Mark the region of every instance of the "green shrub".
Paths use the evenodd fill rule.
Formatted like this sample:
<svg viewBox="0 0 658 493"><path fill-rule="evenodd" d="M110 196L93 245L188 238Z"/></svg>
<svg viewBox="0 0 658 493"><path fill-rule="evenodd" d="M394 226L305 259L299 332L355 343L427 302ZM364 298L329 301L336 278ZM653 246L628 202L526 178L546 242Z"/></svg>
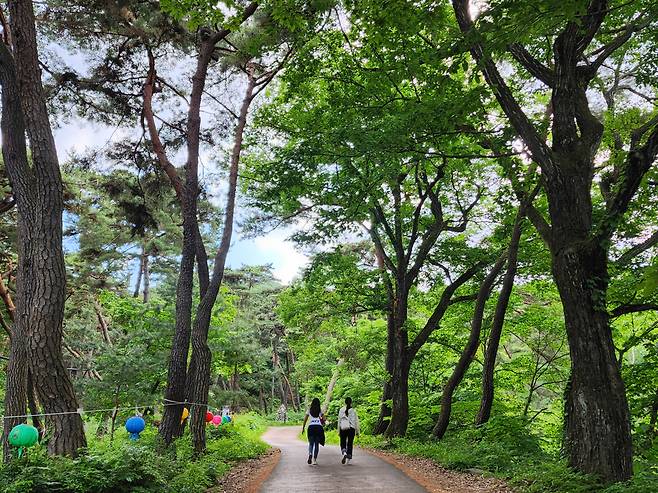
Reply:
<svg viewBox="0 0 658 493"><path fill-rule="evenodd" d="M91 437L88 449L75 459L64 457L48 457L43 447L36 446L24 457L0 467L0 481L6 493L119 493L130 492L201 493L214 483L217 477L227 472L231 462L260 455L269 448L258 438L264 427L264 420L254 415L237 416L233 423L216 428L208 427L208 451L200 458L194 461L190 437L187 435L176 441L170 449L163 453L157 453L156 432L153 428L147 429L135 443L118 431L113 441Z"/></svg>

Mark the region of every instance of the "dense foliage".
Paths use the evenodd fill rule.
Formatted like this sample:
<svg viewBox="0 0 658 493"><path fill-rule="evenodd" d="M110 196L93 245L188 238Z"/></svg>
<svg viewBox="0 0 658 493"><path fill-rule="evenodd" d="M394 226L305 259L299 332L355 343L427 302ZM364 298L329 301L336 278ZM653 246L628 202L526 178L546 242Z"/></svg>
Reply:
<svg viewBox="0 0 658 493"><path fill-rule="evenodd" d="M482 469L527 492L658 492L658 115L658 13L655 2L612 0L379 1L285 0L211 2L207 0L31 2L0 2L3 157L0 168L0 353L8 365L0 372L7 429L26 414L43 435L23 459L6 442L0 480L8 491L205 491L234 461L262 454L266 446L257 439L267 422L299 421L312 397L321 398L333 428L343 397L352 396L362 422L364 444L431 458L450 469ZM286 287L260 259L239 267L226 262L236 228L242 239L283 227L310 262ZM109 140L58 157L51 131L72 121L108 131ZM204 412L228 407L240 415L233 426L205 427ZM128 442L122 424L137 411L149 424L139 442ZM186 401L191 419L180 420Z"/></svg>

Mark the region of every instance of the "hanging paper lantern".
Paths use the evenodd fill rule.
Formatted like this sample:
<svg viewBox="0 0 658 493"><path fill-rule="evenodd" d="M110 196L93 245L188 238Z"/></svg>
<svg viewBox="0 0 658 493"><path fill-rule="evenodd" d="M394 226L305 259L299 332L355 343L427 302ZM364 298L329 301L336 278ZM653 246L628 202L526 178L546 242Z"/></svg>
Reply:
<svg viewBox="0 0 658 493"><path fill-rule="evenodd" d="M212 412L208 411L206 414L206 419L205 417L206 423L208 423L212 422L214 416Z"/></svg>
<svg viewBox="0 0 658 493"><path fill-rule="evenodd" d="M229 424L232 420L231 416L229 415L224 416L227 418L227 422L229 422Z"/></svg>
<svg viewBox="0 0 658 493"><path fill-rule="evenodd" d="M225 424L230 422L230 417L227 415L226 415L222 417L222 422Z"/></svg>
<svg viewBox="0 0 658 493"><path fill-rule="evenodd" d="M126 430L130 433L130 440L136 440L139 438L139 434L145 429L145 423L144 419L140 416L133 416L126 421L125 426Z"/></svg>
<svg viewBox="0 0 658 493"><path fill-rule="evenodd" d="M222 424L222 416L220 415L214 415L212 419L212 421L213 425L218 426Z"/></svg>
<svg viewBox="0 0 658 493"><path fill-rule="evenodd" d="M181 417L181 424L189 415L189 411L187 408L183 408L182 414Z"/></svg>
<svg viewBox="0 0 658 493"><path fill-rule="evenodd" d="M9 444L18 448L18 457L22 457L23 449L24 448L30 447L37 443L39 435L37 428L33 426L25 424L19 424L10 431L8 438Z"/></svg>

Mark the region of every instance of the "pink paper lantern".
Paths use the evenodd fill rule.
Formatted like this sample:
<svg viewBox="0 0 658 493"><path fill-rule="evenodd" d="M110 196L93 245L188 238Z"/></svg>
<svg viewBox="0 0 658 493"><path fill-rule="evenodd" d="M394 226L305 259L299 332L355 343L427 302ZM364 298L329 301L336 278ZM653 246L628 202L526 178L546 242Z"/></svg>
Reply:
<svg viewBox="0 0 658 493"><path fill-rule="evenodd" d="M213 425L218 426L222 423L222 416L220 415L214 415L212 419L212 421Z"/></svg>

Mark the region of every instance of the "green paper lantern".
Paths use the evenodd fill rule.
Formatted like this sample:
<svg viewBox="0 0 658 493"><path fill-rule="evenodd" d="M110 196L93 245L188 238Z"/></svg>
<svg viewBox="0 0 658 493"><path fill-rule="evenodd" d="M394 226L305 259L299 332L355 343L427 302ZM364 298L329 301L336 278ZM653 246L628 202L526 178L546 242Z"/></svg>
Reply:
<svg viewBox="0 0 658 493"><path fill-rule="evenodd" d="M8 438L9 444L18 448L18 457L21 457L23 452L23 448L30 447L37 443L39 436L38 430L33 426L25 424L19 424L10 431Z"/></svg>

